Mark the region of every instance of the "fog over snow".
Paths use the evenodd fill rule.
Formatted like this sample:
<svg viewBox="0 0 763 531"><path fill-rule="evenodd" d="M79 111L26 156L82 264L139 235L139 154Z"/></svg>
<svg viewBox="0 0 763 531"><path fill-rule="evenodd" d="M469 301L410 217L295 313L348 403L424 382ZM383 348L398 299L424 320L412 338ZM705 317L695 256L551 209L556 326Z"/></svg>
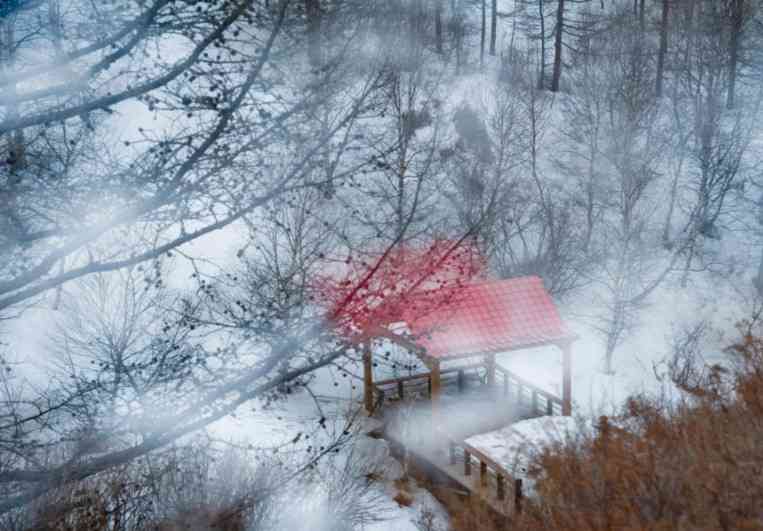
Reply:
<svg viewBox="0 0 763 531"><path fill-rule="evenodd" d="M137 530L146 525L201 525L234 518L238 529L474 529L464 505L407 455L417 444L445 461L447 445L433 426L432 385L426 378L386 384L383 405L371 414L364 407L364 350L371 350L375 382L429 372L425 356L380 337L378 326L416 343L409 330L369 319L396 311L414 320L432 293L483 281L538 275L573 334L571 378L573 417L527 419L466 438L509 470L549 444L549 432L596 432L596 418L621 413L628 398L639 394L681 403L680 375L706 374L711 366L733 367L728 348L740 339L740 323L758 323L763 293L763 206L760 49L763 5L756 0L684 0L673 2L510 0L233 0L132 1L0 0L0 528L28 529L56 513L83 527L87 517L73 509L84 491L101 501L115 531ZM554 345L496 354L500 368L562 400L563 353ZM498 400L486 407L454 393L455 370L443 377L443 405L452 406L450 424L489 423L512 407ZM458 261L460 249L475 250L480 267L471 270ZM468 370L467 383L488 383L487 368ZM117 501L116 484L135 485L128 504ZM486 361L479 352L463 364Z"/></svg>

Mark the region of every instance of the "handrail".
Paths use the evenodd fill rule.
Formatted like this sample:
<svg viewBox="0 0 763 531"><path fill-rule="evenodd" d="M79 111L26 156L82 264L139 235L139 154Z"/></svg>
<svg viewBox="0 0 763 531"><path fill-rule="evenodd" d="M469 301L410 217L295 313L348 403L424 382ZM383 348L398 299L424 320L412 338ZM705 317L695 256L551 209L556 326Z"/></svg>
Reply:
<svg viewBox="0 0 763 531"><path fill-rule="evenodd" d="M382 380L374 382L373 389L378 396L377 404L374 409L375 410L384 403L386 392L382 386L386 386L392 384L396 384L397 390L397 395L399 400L403 400L404 396L404 383L416 380L426 380L428 384L428 390L431 394L431 372L427 372L390 379ZM463 371L472 369L485 367L481 364L471 364L469 365L463 365L444 369L440 371L441 376L447 375L451 373L459 373L459 387L463 386Z"/></svg>
<svg viewBox="0 0 763 531"><path fill-rule="evenodd" d="M488 489L488 477L490 473L495 477L496 493L496 499L503 504L507 501L506 490L506 482L513 486L514 514L520 513L522 509L523 491L522 478L514 478L508 470L490 457L465 441L459 442L448 435L443 433L448 442L450 465L457 465L456 448L462 448L464 457L463 470L463 475L468 477L472 475L472 457L476 458L479 463L479 489ZM508 503L506 509L508 510Z"/></svg>
<svg viewBox="0 0 763 531"><path fill-rule="evenodd" d="M534 416L551 415L564 412L563 400L552 393L542 389L513 373L507 369L496 364L494 369L503 375L503 384L504 396L510 396L510 387L517 386L516 396L517 402L521 404L529 401L530 413ZM403 399L405 383L420 380L425 380L431 382L431 371L399 377L374 382L374 390L379 397L378 404L383 403L388 392L382 386L396 385L398 398ZM441 370L441 376L453 373L462 373L466 370L486 368L481 362L472 364L450 367ZM463 382L459 380L459 387Z"/></svg>
<svg viewBox="0 0 763 531"><path fill-rule="evenodd" d="M554 394L544 390L504 368L496 364L496 371L503 373L503 380L504 394L509 395L509 386L510 380L514 380L518 387L517 398L520 403L523 401L524 389L527 389L531 398L531 412L533 415L538 414L554 415L554 405L557 405L560 410L563 411L563 400ZM542 397L546 403L545 411L540 408L538 397Z"/></svg>
<svg viewBox="0 0 763 531"><path fill-rule="evenodd" d="M380 380L373 383L377 386L395 384L399 382L405 382L420 379L427 379L431 376L431 372L424 372L400 377ZM458 371L479 368L484 368L484 364L478 363L446 368L440 370L441 375L458 372Z"/></svg>

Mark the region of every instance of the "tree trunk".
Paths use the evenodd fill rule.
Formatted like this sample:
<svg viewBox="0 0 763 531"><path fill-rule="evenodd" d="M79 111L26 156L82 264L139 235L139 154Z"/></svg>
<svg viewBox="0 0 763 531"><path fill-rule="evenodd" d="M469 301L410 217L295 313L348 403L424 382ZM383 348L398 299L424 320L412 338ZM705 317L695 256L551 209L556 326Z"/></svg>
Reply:
<svg viewBox="0 0 763 531"><path fill-rule="evenodd" d="M744 0L732 0L732 23L730 40L729 61L729 74L727 98L726 107L731 110L735 104L735 98L737 73L739 58L741 36L743 25L743 18Z"/></svg>
<svg viewBox="0 0 763 531"><path fill-rule="evenodd" d="M753 279L753 284L759 296L763 299L763 249L762 249L758 265L757 274ZM763 196L762 194L758 202L758 223L763 226Z"/></svg>
<svg viewBox="0 0 763 531"><path fill-rule="evenodd" d="M544 0L539 0L538 4L539 10L540 38L540 43L541 47L540 54L540 63L538 85L538 89L541 90L545 88L545 58L546 54L545 49L545 25L544 4Z"/></svg>
<svg viewBox="0 0 763 531"><path fill-rule="evenodd" d="M662 240L664 248L668 249L672 248L671 239L672 219L674 214L678 188L678 181L680 169L684 165L679 162L679 170L674 173L669 196L668 209L666 216L666 220L663 229Z"/></svg>
<svg viewBox="0 0 763 531"><path fill-rule="evenodd" d="M482 0L481 5L481 25L480 48L480 65L482 66L484 63L484 58L486 35L486 0Z"/></svg>
<svg viewBox="0 0 763 531"><path fill-rule="evenodd" d="M12 77L16 59L13 51L15 47L15 30L12 18L7 16L5 20L0 19L0 66L5 72L8 77ZM15 175L20 170L25 167L25 141L23 128L8 134L8 148L7 159L11 174ZM12 99L16 94L17 89L15 81L7 85L6 90L11 99L6 108L6 119L11 122L19 117L18 104ZM17 183L17 179L12 179L10 183L14 188Z"/></svg>
<svg viewBox="0 0 763 531"><path fill-rule="evenodd" d="M753 279L753 284L759 297L763 298L763 251L762 249L758 265L757 274Z"/></svg>
<svg viewBox="0 0 763 531"><path fill-rule="evenodd" d="M492 0L491 13L491 19L490 42L490 55L495 56L496 54L497 25L497 0Z"/></svg>
<svg viewBox="0 0 763 531"><path fill-rule="evenodd" d="M558 92L559 88L562 66L562 60L563 44L562 40L564 31L564 14L565 0L558 0L558 4L556 16L554 55L554 64L552 81L550 90L553 92Z"/></svg>
<svg viewBox="0 0 763 531"><path fill-rule="evenodd" d="M660 36L658 56L656 82L656 93L657 97L661 97L663 89L664 68L668 45L669 0L662 0L662 13L660 27Z"/></svg>
<svg viewBox="0 0 763 531"><path fill-rule="evenodd" d="M322 54L320 38L321 28L321 15L320 0L305 0L305 8L307 20L308 54L310 65L314 68L320 67L322 60Z"/></svg>
<svg viewBox="0 0 763 531"><path fill-rule="evenodd" d="M435 25L436 47L438 53L443 54L443 33L442 20L443 4L443 0L435 0Z"/></svg>

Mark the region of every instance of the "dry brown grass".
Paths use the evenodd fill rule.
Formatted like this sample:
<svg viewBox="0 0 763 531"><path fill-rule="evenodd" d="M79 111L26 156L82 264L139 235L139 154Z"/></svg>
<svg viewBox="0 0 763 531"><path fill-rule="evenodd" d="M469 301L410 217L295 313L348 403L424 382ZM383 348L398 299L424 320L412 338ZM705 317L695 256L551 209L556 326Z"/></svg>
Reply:
<svg viewBox="0 0 763 531"><path fill-rule="evenodd" d="M476 496L461 496L451 491L437 497L449 508L451 523L452 531L502 531L513 529L509 520L495 512Z"/></svg>
<svg viewBox="0 0 763 531"><path fill-rule="evenodd" d="M245 531L247 527L244 508L233 506L228 508L198 507L180 514L173 518L154 524L152 531Z"/></svg>
<svg viewBox="0 0 763 531"><path fill-rule="evenodd" d="M763 366L763 341L751 325L746 324L740 342L727 349L732 363L725 367L687 367L693 360L676 360L672 377L683 393L679 401L640 396L632 398L619 418L599 418L599 429L589 437L546 451L538 460L536 470L539 476L537 501L529 503L519 528L533 530L583 531L588 530L730 530L734 529L763 530Z"/></svg>

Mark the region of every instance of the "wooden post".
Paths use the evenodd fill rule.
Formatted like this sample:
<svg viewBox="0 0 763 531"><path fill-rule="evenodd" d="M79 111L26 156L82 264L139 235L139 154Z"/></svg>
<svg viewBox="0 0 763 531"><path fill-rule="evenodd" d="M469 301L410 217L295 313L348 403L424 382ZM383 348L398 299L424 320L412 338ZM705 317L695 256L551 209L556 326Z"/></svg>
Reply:
<svg viewBox="0 0 763 531"><path fill-rule="evenodd" d="M370 416L373 412L374 407L373 378L373 371L371 345L370 339L363 347L363 365L364 387L364 403L366 411Z"/></svg>
<svg viewBox="0 0 763 531"><path fill-rule="evenodd" d="M401 402L404 398L404 384L402 380L398 380L397 385L398 395Z"/></svg>
<svg viewBox="0 0 763 531"><path fill-rule="evenodd" d="M459 369L457 375L457 384L459 392L462 392L464 388L464 373L463 369Z"/></svg>
<svg viewBox="0 0 763 531"><path fill-rule="evenodd" d="M546 394L546 413L549 417L553 415L553 401Z"/></svg>
<svg viewBox="0 0 763 531"><path fill-rule="evenodd" d="M495 355L489 355L486 360L487 374L487 383L489 387L494 387L496 382L496 366Z"/></svg>
<svg viewBox="0 0 763 531"><path fill-rule="evenodd" d="M563 401L562 414L565 416L571 416L572 410L572 396L571 385L572 381L571 374L571 342L566 342L561 345L562 353L563 377L563 386L562 397Z"/></svg>
<svg viewBox="0 0 763 531"><path fill-rule="evenodd" d="M514 487L514 497L515 513L521 513L522 509L522 500L523 496L522 487L522 479L516 479Z"/></svg>
<svg viewBox="0 0 763 531"><path fill-rule="evenodd" d="M464 475L466 476L470 476L471 474L471 455L469 451L465 449L464 452Z"/></svg>
<svg viewBox="0 0 763 531"><path fill-rule="evenodd" d="M505 500L505 483L504 476L500 474L496 475L497 489L497 500Z"/></svg>
<svg viewBox="0 0 763 531"><path fill-rule="evenodd" d="M487 463L481 460L480 463L480 487L484 488L485 487L487 486Z"/></svg>
<svg viewBox="0 0 763 531"><path fill-rule="evenodd" d="M431 390L432 416L435 426L438 424L439 411L440 407L440 386L441 382L440 365L440 361L437 359L433 359L431 363L431 376L430 374Z"/></svg>

